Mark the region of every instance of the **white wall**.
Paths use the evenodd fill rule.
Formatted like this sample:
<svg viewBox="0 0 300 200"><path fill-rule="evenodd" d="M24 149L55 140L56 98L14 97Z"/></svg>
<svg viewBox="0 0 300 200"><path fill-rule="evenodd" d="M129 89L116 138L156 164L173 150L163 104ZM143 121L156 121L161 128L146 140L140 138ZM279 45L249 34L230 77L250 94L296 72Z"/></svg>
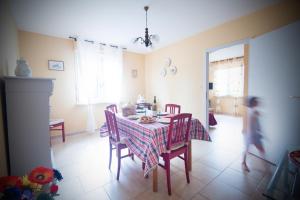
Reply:
<svg viewBox="0 0 300 200"><path fill-rule="evenodd" d="M288 96L300 96L300 21L297 22L289 25L256 38L250 41L249 83L249 95L259 96L262 100L261 115L261 121L263 132L265 136L264 142L266 149L266 159L277 164L286 148L294 146L300 146L300 99L293 99Z"/></svg>
<svg viewBox="0 0 300 200"><path fill-rule="evenodd" d="M223 60L231 58L240 57L244 56L244 45L242 44L238 44L240 45L236 45L229 47L218 50L214 52L210 53L209 57L209 61L211 62Z"/></svg>

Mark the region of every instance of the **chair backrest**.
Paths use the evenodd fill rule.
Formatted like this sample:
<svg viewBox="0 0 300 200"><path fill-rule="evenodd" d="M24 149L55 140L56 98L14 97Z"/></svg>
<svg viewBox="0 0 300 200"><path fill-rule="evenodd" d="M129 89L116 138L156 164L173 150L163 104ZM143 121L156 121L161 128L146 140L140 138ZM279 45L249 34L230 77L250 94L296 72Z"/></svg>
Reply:
<svg viewBox="0 0 300 200"><path fill-rule="evenodd" d="M166 104L165 107L165 112L169 112L171 114L180 114L180 112L181 106L176 104Z"/></svg>
<svg viewBox="0 0 300 200"><path fill-rule="evenodd" d="M110 105L109 105L105 108L108 110L113 112L114 113L118 113L117 106L116 104L112 104Z"/></svg>
<svg viewBox="0 0 300 200"><path fill-rule="evenodd" d="M109 110L105 110L106 124L107 122L108 131L110 139L116 140L114 141L119 143L120 139L117 123L115 113Z"/></svg>
<svg viewBox="0 0 300 200"><path fill-rule="evenodd" d="M173 116L170 120L170 123L168 132L167 149L167 150L171 150L173 147L179 145L177 144L188 143L189 141L189 134L191 123L192 114L188 113L184 113Z"/></svg>

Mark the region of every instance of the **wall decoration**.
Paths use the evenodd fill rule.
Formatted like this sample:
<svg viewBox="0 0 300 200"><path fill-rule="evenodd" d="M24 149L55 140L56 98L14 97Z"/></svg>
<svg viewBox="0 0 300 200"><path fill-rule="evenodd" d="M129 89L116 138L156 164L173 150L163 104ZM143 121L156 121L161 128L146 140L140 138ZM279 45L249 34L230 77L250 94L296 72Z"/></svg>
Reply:
<svg viewBox="0 0 300 200"><path fill-rule="evenodd" d="M64 71L64 63L63 61L49 60L48 61L48 68L49 70Z"/></svg>
<svg viewBox="0 0 300 200"><path fill-rule="evenodd" d="M24 58L19 58L21 59L17 60L17 65L15 69L15 74L16 76L27 77L32 77L32 71L30 67L28 65L25 59L24 61Z"/></svg>
<svg viewBox="0 0 300 200"><path fill-rule="evenodd" d="M137 69L133 69L132 68L131 73L132 78L137 78L138 74L138 73Z"/></svg>
<svg viewBox="0 0 300 200"><path fill-rule="evenodd" d="M177 73L177 67L173 65L174 66L170 66L170 67L169 70L170 68L170 72L173 76L174 75Z"/></svg>
<svg viewBox="0 0 300 200"><path fill-rule="evenodd" d="M170 67L172 62L171 58L166 58L165 61L165 67Z"/></svg>
<svg viewBox="0 0 300 200"><path fill-rule="evenodd" d="M164 67L163 67L160 72L160 74L163 78L164 77L167 75L167 69Z"/></svg>

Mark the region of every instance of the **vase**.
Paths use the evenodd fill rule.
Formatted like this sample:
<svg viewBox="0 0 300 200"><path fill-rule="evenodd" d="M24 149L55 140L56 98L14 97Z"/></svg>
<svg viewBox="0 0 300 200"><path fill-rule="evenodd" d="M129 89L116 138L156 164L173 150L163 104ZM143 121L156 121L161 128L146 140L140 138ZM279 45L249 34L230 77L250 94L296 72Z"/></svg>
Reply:
<svg viewBox="0 0 300 200"><path fill-rule="evenodd" d="M17 60L17 65L15 71L15 75L17 76L26 77L30 77L32 76L32 72L31 69L23 58L19 58L21 59Z"/></svg>

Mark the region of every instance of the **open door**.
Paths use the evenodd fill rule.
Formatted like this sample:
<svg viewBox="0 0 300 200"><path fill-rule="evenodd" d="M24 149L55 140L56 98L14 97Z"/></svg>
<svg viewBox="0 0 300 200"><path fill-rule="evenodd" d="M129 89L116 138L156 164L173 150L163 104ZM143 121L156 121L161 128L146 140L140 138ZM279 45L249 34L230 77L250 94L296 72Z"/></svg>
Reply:
<svg viewBox="0 0 300 200"><path fill-rule="evenodd" d="M208 122L207 129L216 145L220 145L220 147L225 147L234 151L238 151L242 152L244 148L242 131L243 129L244 104L244 96L248 94L248 56L248 44L244 42L230 44L225 47L220 47L209 52L207 58L207 83L208 87L207 94L207 104L208 114L207 119Z"/></svg>
<svg viewBox="0 0 300 200"><path fill-rule="evenodd" d="M300 77L300 21L297 22L258 37L250 41L249 64L249 95L260 97L262 101L261 112L261 124L265 140L264 141L266 152L266 159L274 163L278 164L280 158L285 150L296 146L300 146ZM254 148L250 152L259 155Z"/></svg>

